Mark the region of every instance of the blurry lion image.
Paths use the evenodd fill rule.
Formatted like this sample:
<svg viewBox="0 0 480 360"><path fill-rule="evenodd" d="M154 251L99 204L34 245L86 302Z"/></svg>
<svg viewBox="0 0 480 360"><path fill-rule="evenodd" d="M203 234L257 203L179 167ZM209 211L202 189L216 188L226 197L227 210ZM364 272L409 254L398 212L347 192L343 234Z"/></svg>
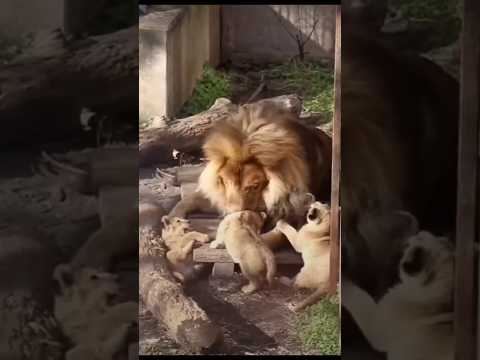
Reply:
<svg viewBox="0 0 480 360"><path fill-rule="evenodd" d="M170 216L184 217L190 212L199 208L205 199L219 212L225 214L243 210L266 211L268 215L266 229L273 229L277 220L284 219L290 222L297 220L293 216L296 212L293 204L289 200L289 194L296 191L313 193L320 200L328 200L330 195L331 151L331 140L326 134L317 129L308 127L302 124L291 114L265 101L240 107L238 115L216 123L209 133L203 145L203 151L208 163L199 178L198 190L192 198L183 200L171 211ZM273 248L286 241L278 231L274 230L278 234L266 242Z"/></svg>
<svg viewBox="0 0 480 360"><path fill-rule="evenodd" d="M448 238L435 236L427 231L421 231L408 239L398 266L400 282L391 287L381 299L375 301L370 294L355 284L346 275L342 279L342 304L352 316L371 346L376 350L386 353L387 359L417 359L421 360L434 359L450 360L454 358L453 290L454 286L454 246Z"/></svg>
<svg viewBox="0 0 480 360"><path fill-rule="evenodd" d="M119 290L116 275L95 270L91 268L84 268L73 271L69 265L61 264L55 269L54 278L58 285L59 291L55 297L54 314L60 325L64 334L70 339L74 346L66 354L66 360L82 359L107 360L113 359L116 354L126 349L131 326L137 323L138 315L138 304L134 302L128 302L118 303Z"/></svg>

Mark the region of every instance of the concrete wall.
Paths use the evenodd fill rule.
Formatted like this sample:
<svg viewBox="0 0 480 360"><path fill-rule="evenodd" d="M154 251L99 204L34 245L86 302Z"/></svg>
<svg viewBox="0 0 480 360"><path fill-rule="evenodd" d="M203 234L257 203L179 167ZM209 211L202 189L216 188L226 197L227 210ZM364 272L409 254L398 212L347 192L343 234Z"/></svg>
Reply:
<svg viewBox="0 0 480 360"><path fill-rule="evenodd" d="M298 53L296 42L289 34L295 35L298 29L307 36L311 32L313 23L318 19L318 23L310 41L306 44L305 49L308 53L306 58L319 59L325 58L334 59L335 22L335 6L327 5L222 5L222 60L265 62L272 62L289 60Z"/></svg>
<svg viewBox="0 0 480 360"><path fill-rule="evenodd" d="M152 12L140 18L140 46L139 50L140 62L140 95L139 102L141 119L147 119L153 116L174 116L191 95L197 80L201 77L203 66L207 63L213 66L219 65L220 57L220 7L212 5L192 5L187 7L163 11Z"/></svg>
<svg viewBox="0 0 480 360"><path fill-rule="evenodd" d="M27 33L47 28L61 28L63 25L63 0L2 0L1 4L0 19L0 36L15 39Z"/></svg>

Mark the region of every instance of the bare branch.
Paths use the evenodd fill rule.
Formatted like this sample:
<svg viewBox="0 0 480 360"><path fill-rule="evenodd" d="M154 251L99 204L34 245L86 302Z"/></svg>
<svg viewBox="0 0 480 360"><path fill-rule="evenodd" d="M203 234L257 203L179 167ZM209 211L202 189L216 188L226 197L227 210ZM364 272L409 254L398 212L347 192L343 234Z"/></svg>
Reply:
<svg viewBox="0 0 480 360"><path fill-rule="evenodd" d="M313 34L313 33L315 30L320 19L318 18L320 17L317 17L312 27L312 29L310 33L306 38L304 42L302 43L302 47L303 46L309 41Z"/></svg>
<svg viewBox="0 0 480 360"><path fill-rule="evenodd" d="M288 34L293 40L297 41L296 37L292 34L284 24L283 21L284 21L282 16L277 13L270 5L269 7L271 11L272 11L282 27Z"/></svg>

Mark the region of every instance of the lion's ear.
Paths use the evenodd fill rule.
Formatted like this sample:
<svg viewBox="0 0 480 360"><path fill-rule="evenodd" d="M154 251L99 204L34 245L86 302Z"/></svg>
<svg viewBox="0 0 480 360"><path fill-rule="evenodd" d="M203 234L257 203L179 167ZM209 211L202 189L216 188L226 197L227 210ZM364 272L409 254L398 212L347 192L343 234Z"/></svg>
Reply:
<svg viewBox="0 0 480 360"><path fill-rule="evenodd" d="M68 287L72 286L74 281L73 270L71 266L67 264L59 264L55 269L53 274L53 278L55 287L55 293L61 293Z"/></svg>
<svg viewBox="0 0 480 360"><path fill-rule="evenodd" d="M164 227L168 226L170 223L170 219L168 215L164 215L161 220Z"/></svg>
<svg viewBox="0 0 480 360"><path fill-rule="evenodd" d="M313 203L315 202L315 196L311 193L306 193L305 196L305 205L308 207Z"/></svg>

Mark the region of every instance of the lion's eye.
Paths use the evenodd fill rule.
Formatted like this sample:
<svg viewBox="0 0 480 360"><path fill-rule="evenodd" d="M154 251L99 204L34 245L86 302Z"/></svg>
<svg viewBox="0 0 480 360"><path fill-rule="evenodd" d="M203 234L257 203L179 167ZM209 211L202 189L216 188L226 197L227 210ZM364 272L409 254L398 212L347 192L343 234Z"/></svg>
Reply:
<svg viewBox="0 0 480 360"><path fill-rule="evenodd" d="M98 275L94 274L90 276L90 279L93 280L98 280L99 276L98 278Z"/></svg>
<svg viewBox="0 0 480 360"><path fill-rule="evenodd" d="M220 176L218 176L218 180L217 180L219 185L224 186L224 181L222 177Z"/></svg>

